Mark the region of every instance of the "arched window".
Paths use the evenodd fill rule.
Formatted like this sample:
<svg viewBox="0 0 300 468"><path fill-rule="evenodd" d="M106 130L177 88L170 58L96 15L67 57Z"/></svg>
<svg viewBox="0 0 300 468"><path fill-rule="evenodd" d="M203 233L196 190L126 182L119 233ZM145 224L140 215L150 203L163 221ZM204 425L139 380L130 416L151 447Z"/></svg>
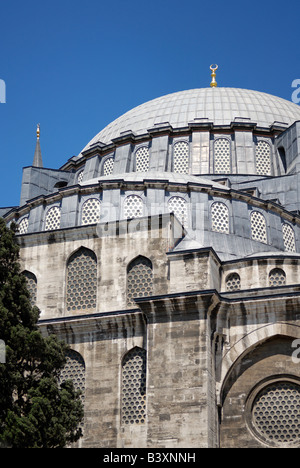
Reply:
<svg viewBox="0 0 300 468"><path fill-rule="evenodd" d="M214 143L214 172L218 174L227 174L231 172L230 147L230 141L226 138L217 138Z"/></svg>
<svg viewBox="0 0 300 468"><path fill-rule="evenodd" d="M144 297L151 296L153 292L153 280L152 263L147 257L140 256L135 259L128 265L127 272L127 302L128 306L135 305L134 298Z"/></svg>
<svg viewBox="0 0 300 468"><path fill-rule="evenodd" d="M173 170L175 173L188 174L189 172L189 145L186 141L181 141L174 144L173 153Z"/></svg>
<svg viewBox="0 0 300 468"><path fill-rule="evenodd" d="M136 151L135 156L135 168L136 172L147 172L149 169L149 148L146 146L142 146Z"/></svg>
<svg viewBox="0 0 300 468"><path fill-rule="evenodd" d="M136 195L130 195L128 196L127 196L124 202L124 218L127 219L135 218L139 218L143 216L143 203L142 198Z"/></svg>
<svg viewBox="0 0 300 468"><path fill-rule="evenodd" d="M252 239L263 243L267 243L267 234L265 217L259 212L254 210L251 214L251 227Z"/></svg>
<svg viewBox="0 0 300 468"><path fill-rule="evenodd" d="M19 222L18 227L18 234L22 235L27 233L29 224L29 218L27 217L25 217Z"/></svg>
<svg viewBox="0 0 300 468"><path fill-rule="evenodd" d="M79 353L71 349L67 351L66 358L66 363L61 371L59 381L60 385L69 379L73 382L75 390L81 392L80 398L84 403L85 391L85 363L83 358L80 353Z"/></svg>
<svg viewBox="0 0 300 468"><path fill-rule="evenodd" d="M299 434L300 426L299 422L300 416L300 387L298 383L291 381L282 379L270 383L261 389L256 396L252 405L251 414L251 423L254 430L266 443L278 448L299 447Z"/></svg>
<svg viewBox="0 0 300 468"><path fill-rule="evenodd" d="M259 141L256 146L256 170L258 175L271 175L271 149L270 144L264 141Z"/></svg>
<svg viewBox="0 0 300 468"><path fill-rule="evenodd" d="M83 204L82 209L82 225L86 225L95 224L99 222L100 220L100 209L101 205L99 200L94 198L90 198L92 199L89 199Z"/></svg>
<svg viewBox="0 0 300 468"><path fill-rule="evenodd" d="M226 284L226 291L230 292L231 291L236 291L241 289L241 283L240 276L237 274L239 273L232 273L228 275L225 282Z"/></svg>
<svg viewBox="0 0 300 468"><path fill-rule="evenodd" d="M170 213L173 213L184 227L188 227L188 220L187 203L185 199L181 197L175 196L168 200L168 209Z"/></svg>
<svg viewBox="0 0 300 468"><path fill-rule="evenodd" d="M37 293L37 279L35 275L31 272L27 271L24 271L23 274L24 275L26 279L27 287L30 293L30 298L32 305L36 305Z"/></svg>
<svg viewBox="0 0 300 468"><path fill-rule="evenodd" d="M271 270L269 274L269 286L274 287L282 286L286 284L286 277L285 273L282 269L278 268L275 268Z"/></svg>
<svg viewBox="0 0 300 468"><path fill-rule="evenodd" d="M145 423L146 415L146 350L138 347L135 347L126 354L122 362L122 423L127 425L132 424L141 424Z"/></svg>
<svg viewBox="0 0 300 468"><path fill-rule="evenodd" d="M60 207L56 206L55 206L51 208L50 208L47 212L45 220L45 231L49 231L59 229L60 227L61 212Z"/></svg>
<svg viewBox="0 0 300 468"><path fill-rule="evenodd" d="M211 216L212 230L218 232L225 233L229 233L229 212L227 207L224 203L218 202L216 202L212 204L211 209Z"/></svg>
<svg viewBox="0 0 300 468"><path fill-rule="evenodd" d="M108 157L110 158L106 159L103 165L103 175L106 176L111 175L113 173L114 163L114 158L112 157Z"/></svg>
<svg viewBox="0 0 300 468"><path fill-rule="evenodd" d="M77 182L80 183L83 181L84 170L81 170L78 174L77 178Z"/></svg>
<svg viewBox="0 0 300 468"><path fill-rule="evenodd" d="M96 308L97 294L97 260L94 253L88 249L84 248L81 248L73 254L70 258L67 265L66 298L67 311L91 310Z"/></svg>
<svg viewBox="0 0 300 468"><path fill-rule="evenodd" d="M282 223L282 228L283 238L284 242L285 250L291 252L296 252L295 239L295 234L293 228L287 223Z"/></svg>

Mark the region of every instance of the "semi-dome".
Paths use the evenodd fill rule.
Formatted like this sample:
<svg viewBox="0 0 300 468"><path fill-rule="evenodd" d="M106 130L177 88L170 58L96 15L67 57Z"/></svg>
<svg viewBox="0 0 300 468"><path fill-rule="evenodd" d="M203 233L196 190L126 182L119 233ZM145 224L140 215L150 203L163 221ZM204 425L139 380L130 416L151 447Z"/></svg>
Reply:
<svg viewBox="0 0 300 468"><path fill-rule="evenodd" d="M228 125L238 118L249 119L260 127L269 127L275 122L291 126L295 121L300 120L300 107L290 101L265 93L252 90L234 88L218 87L186 90L166 95L144 103L127 112L109 124L90 141L83 151L87 150L90 146L98 142L108 144L113 139L119 137L124 132L131 131L137 135L147 133L147 130L158 124L167 122L174 128L186 127L188 123L198 119L207 119L215 125Z"/></svg>

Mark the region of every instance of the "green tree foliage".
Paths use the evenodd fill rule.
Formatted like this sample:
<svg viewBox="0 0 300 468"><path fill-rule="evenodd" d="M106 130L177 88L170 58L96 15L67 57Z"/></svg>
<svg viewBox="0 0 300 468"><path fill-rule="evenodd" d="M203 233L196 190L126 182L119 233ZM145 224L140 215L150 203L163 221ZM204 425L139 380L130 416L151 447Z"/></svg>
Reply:
<svg viewBox="0 0 300 468"><path fill-rule="evenodd" d="M37 307L32 306L26 280L20 270L19 257L19 247L15 238L15 225L8 229L4 221L0 218L0 338L5 344L5 363L0 363L0 443L15 448L61 448L79 439L82 434L80 426L83 416L83 407L79 392L76 392L71 381L59 384L59 379L61 371L66 362L67 345L59 340L55 335L44 337L38 327L39 311Z"/></svg>

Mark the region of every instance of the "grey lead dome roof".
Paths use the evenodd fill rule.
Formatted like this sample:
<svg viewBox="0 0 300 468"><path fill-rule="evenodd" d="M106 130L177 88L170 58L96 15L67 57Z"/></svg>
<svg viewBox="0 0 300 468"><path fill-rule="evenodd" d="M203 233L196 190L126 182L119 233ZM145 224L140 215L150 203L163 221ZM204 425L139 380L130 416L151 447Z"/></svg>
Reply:
<svg viewBox="0 0 300 468"><path fill-rule="evenodd" d="M249 118L260 127L268 127L276 122L292 125L295 121L300 120L300 106L279 97L257 91L242 89L217 87L186 90L166 95L147 102L136 107L121 116L108 125L90 141L83 151L88 149L92 145L98 142L108 144L113 139L119 137L122 132L131 131L137 135L145 133L156 124L168 122L175 128L185 127L195 119L205 118L217 125L228 125L236 118Z"/></svg>

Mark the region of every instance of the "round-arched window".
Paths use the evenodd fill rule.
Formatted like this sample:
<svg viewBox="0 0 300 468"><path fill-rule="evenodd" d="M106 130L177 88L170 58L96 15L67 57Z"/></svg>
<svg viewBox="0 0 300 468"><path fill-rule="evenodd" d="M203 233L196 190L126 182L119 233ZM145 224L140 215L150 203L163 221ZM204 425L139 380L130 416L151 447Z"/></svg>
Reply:
<svg viewBox="0 0 300 468"><path fill-rule="evenodd" d="M131 219L143 217L143 203L142 198L136 195L128 195L124 201L124 205L123 209L124 213L124 218L127 219Z"/></svg>
<svg viewBox="0 0 300 468"><path fill-rule="evenodd" d="M45 226L44 230L47 231L55 230L60 228L61 211L59 206L52 206L47 212L45 222Z"/></svg>
<svg viewBox="0 0 300 468"><path fill-rule="evenodd" d="M257 211L253 211L250 218L251 224L251 229L252 239L263 243L267 243L267 231L265 218L261 213Z"/></svg>
<svg viewBox="0 0 300 468"><path fill-rule="evenodd" d="M136 152L135 156L135 160L136 172L147 172L149 169L149 148L146 146L141 146Z"/></svg>
<svg viewBox="0 0 300 468"><path fill-rule="evenodd" d="M278 268L275 268L271 270L269 274L269 286L273 287L284 286L286 283L286 277L285 273L282 269Z"/></svg>
<svg viewBox="0 0 300 468"><path fill-rule="evenodd" d="M226 291L237 291L241 289L241 280L239 274L234 272L234 273L229 274L227 278L226 279Z"/></svg>
<svg viewBox="0 0 300 468"><path fill-rule="evenodd" d="M214 172L218 174L222 173L227 174L231 172L230 148L230 141L226 138L217 138L214 143Z"/></svg>
<svg viewBox="0 0 300 468"><path fill-rule="evenodd" d="M184 141L180 141L174 144L173 155L173 170L175 173L188 174L189 172L189 144Z"/></svg>
<svg viewBox="0 0 300 468"><path fill-rule="evenodd" d="M218 202L214 202L211 207L211 216L212 230L216 232L224 233L228 234L229 232L229 212L227 207L224 203Z"/></svg>
<svg viewBox="0 0 300 468"><path fill-rule="evenodd" d="M263 141L259 141L256 146L256 166L257 174L260 175L271 175L271 148L269 144L267 142Z"/></svg>
<svg viewBox="0 0 300 468"><path fill-rule="evenodd" d="M252 405L251 418L252 426L255 431L265 442L275 446L284 446L288 444L300 445L300 385L291 381L277 381L265 386L256 396Z"/></svg>

